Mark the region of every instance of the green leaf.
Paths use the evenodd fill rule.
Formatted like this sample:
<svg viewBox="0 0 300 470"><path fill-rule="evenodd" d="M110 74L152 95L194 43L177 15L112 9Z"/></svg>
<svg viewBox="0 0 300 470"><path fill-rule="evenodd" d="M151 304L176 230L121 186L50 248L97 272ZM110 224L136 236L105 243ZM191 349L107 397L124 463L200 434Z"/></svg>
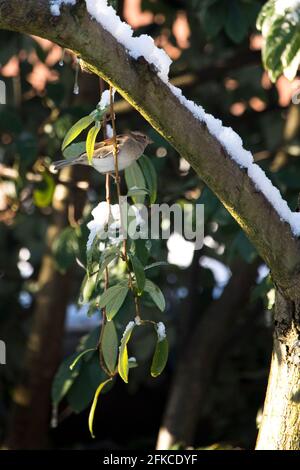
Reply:
<svg viewBox="0 0 300 470"><path fill-rule="evenodd" d="M120 376L126 384L128 382L129 362L128 358L128 354L127 345L129 341L132 334L133 330L136 325L134 321L131 321L127 326L124 332L121 342L119 354L118 367L118 371Z"/></svg>
<svg viewBox="0 0 300 470"><path fill-rule="evenodd" d="M230 39L236 43L239 43L246 37L248 29L248 25L245 17L242 12L241 8L237 0L231 0L231 3L228 2L227 14L226 15L225 30Z"/></svg>
<svg viewBox="0 0 300 470"><path fill-rule="evenodd" d="M90 129L87 136L86 145L86 151L89 163L91 163L94 153L94 151L96 139L101 127L100 125L96 125Z"/></svg>
<svg viewBox="0 0 300 470"><path fill-rule="evenodd" d="M168 266L168 263L163 261L158 261L160 262L156 262L149 264L151 265L147 265L144 269L145 271L147 270L161 266Z"/></svg>
<svg viewBox="0 0 300 470"><path fill-rule="evenodd" d="M84 304L89 302L92 296L96 286L97 278L97 273L96 273L92 275L86 275L84 279L81 288L79 304Z"/></svg>
<svg viewBox="0 0 300 470"><path fill-rule="evenodd" d="M168 343L167 338L162 339L160 342L159 338L157 341L155 350L151 366L151 374L154 378L160 375L164 369L166 365L168 358Z"/></svg>
<svg viewBox="0 0 300 470"><path fill-rule="evenodd" d="M62 362L55 376L52 387L52 399L54 404L57 405L73 386L82 371L82 362L89 361L91 360L97 346L99 335L99 327L97 327L88 334L81 338L77 351ZM74 370L74 362L77 363L82 356L83 361L80 361ZM97 367L98 365L98 357L97 359ZM73 369L70 368L73 364ZM79 354L80 352L85 355Z"/></svg>
<svg viewBox="0 0 300 470"><path fill-rule="evenodd" d="M101 295L99 304L100 308L106 308L107 319L110 320L115 316L121 307L127 295L129 288L124 282L117 285L113 286L109 288Z"/></svg>
<svg viewBox="0 0 300 470"><path fill-rule="evenodd" d="M115 326L113 321L107 321L104 327L101 345L102 355L103 353L103 358L108 369L112 373L114 373L117 361L118 355L118 338Z"/></svg>
<svg viewBox="0 0 300 470"><path fill-rule="evenodd" d="M86 149L86 142L84 141L82 142L74 143L70 145L63 151L63 155L66 159L73 158L77 157L84 153Z"/></svg>
<svg viewBox="0 0 300 470"><path fill-rule="evenodd" d="M269 21L273 16L275 12L276 2L278 0L268 0L263 6L261 10L257 19L256 26L259 31L261 31L263 27L263 25L266 20Z"/></svg>
<svg viewBox="0 0 300 470"><path fill-rule="evenodd" d="M257 21L257 28L262 31L262 34L265 40L262 51L262 55L264 66L268 72L271 79L274 83L282 73L291 81L296 76L300 60L299 50L300 44L300 39L299 22L294 19L300 15L300 5L296 4L294 6L286 7L285 11L281 13L276 8L275 0L269 0L263 7Z"/></svg>
<svg viewBox="0 0 300 470"><path fill-rule="evenodd" d="M226 18L226 6L225 2L221 1L217 2L213 2L214 4L205 9L202 22L204 30L206 34L209 39L214 38L221 30L225 22Z"/></svg>
<svg viewBox="0 0 300 470"><path fill-rule="evenodd" d="M90 348L90 349L85 350L80 353L75 359L70 366L70 370L73 370L82 357L88 353L93 352L97 349L94 348Z"/></svg>
<svg viewBox="0 0 300 470"><path fill-rule="evenodd" d="M261 3L257 0L251 0L251 2L240 3L240 7L241 7L244 19L246 21L248 28L252 28L255 23L261 8Z"/></svg>
<svg viewBox="0 0 300 470"><path fill-rule="evenodd" d="M108 266L118 255L118 247L113 247L103 252L102 256L101 254L99 270L97 274L97 283L101 278L103 273Z"/></svg>
<svg viewBox="0 0 300 470"><path fill-rule="evenodd" d="M157 307L162 311L164 311L166 306L164 296L159 287L151 281L148 279L146 279L144 290L148 293Z"/></svg>
<svg viewBox="0 0 300 470"><path fill-rule="evenodd" d="M89 424L90 435L91 433L92 438L96 438L95 437L93 430L93 426L94 416L98 400L100 394L103 389L108 383L112 381L112 378L109 378L109 379L101 383L98 387L96 391L92 405L90 410L88 422Z"/></svg>
<svg viewBox="0 0 300 470"><path fill-rule="evenodd" d="M34 204L38 207L43 208L49 206L52 202L54 192L55 188L55 182L51 175L46 172L43 172L43 181L40 183L38 188L34 190L33 195Z"/></svg>
<svg viewBox="0 0 300 470"><path fill-rule="evenodd" d="M97 350L88 361L82 360L80 364L79 374L67 394L66 398L68 403L74 412L79 413L88 407L92 401L97 388L100 382L102 382L108 378L99 363L99 355ZM77 366L74 370L78 370Z"/></svg>
<svg viewBox="0 0 300 470"><path fill-rule="evenodd" d="M286 78L292 80L296 77L300 61L300 59L298 56L300 49L300 29L296 31L291 40L287 46L281 59L283 66L283 71Z"/></svg>
<svg viewBox="0 0 300 470"><path fill-rule="evenodd" d="M153 164L152 163L150 158L145 155L142 155L139 160L139 164L141 168L146 182L146 186L148 189L150 193L150 204L154 204L156 200L157 196L157 174Z"/></svg>
<svg viewBox="0 0 300 470"><path fill-rule="evenodd" d="M145 284L146 279L144 270L144 266L138 258L138 257L130 253L131 254L129 254L133 269L135 276L138 289L139 293L143 292Z"/></svg>
<svg viewBox="0 0 300 470"><path fill-rule="evenodd" d="M100 329L98 325L96 328L95 328L89 333L83 336L80 340L79 344L77 348L77 352L81 352L84 351L89 350L92 352L88 353L88 352L83 356L83 360L85 361L89 361L92 357L94 353L98 346L99 337L100 333Z"/></svg>
<svg viewBox="0 0 300 470"><path fill-rule="evenodd" d="M64 397L68 392L74 382L76 378L79 375L80 367L75 370L70 370L71 365L77 357L77 353L74 354L65 359L61 364L58 369L55 375L52 385L52 400L54 405L58 405L59 403Z"/></svg>
<svg viewBox="0 0 300 470"><path fill-rule="evenodd" d="M128 362L129 370L133 368L139 367L138 366L138 364L135 357L130 357L128 360Z"/></svg>
<svg viewBox="0 0 300 470"><path fill-rule="evenodd" d="M56 264L58 269L61 273L65 273L70 266L75 262L76 257L79 253L79 241L75 231L72 227L68 227L63 230L53 242L52 249Z"/></svg>
<svg viewBox="0 0 300 470"><path fill-rule="evenodd" d="M87 270L90 275L94 272L94 266L95 262L99 260L99 243L100 241L98 235L96 235L92 243L92 244L87 253Z"/></svg>
<svg viewBox="0 0 300 470"><path fill-rule="evenodd" d="M137 256L144 265L148 262L150 255L149 241L151 243L149 240L142 239L138 239L136 240L132 240L131 248L131 252Z"/></svg>
<svg viewBox="0 0 300 470"><path fill-rule="evenodd" d="M136 188L132 187L127 193L128 198L129 197L134 196L140 196L149 195L150 193L150 191L148 189L144 188Z"/></svg>
<svg viewBox="0 0 300 470"><path fill-rule="evenodd" d="M145 188L146 186L145 179L144 177L141 169L137 162L134 162L134 163L125 169L125 178L127 186L129 191L133 188ZM139 203L143 204L145 199L145 196L144 196L138 195L140 196L131 196L134 203Z"/></svg>
<svg viewBox="0 0 300 470"><path fill-rule="evenodd" d="M66 134L62 144L62 150L63 150L85 129L94 121L94 116L90 114L90 115L86 116L82 118L73 125Z"/></svg>

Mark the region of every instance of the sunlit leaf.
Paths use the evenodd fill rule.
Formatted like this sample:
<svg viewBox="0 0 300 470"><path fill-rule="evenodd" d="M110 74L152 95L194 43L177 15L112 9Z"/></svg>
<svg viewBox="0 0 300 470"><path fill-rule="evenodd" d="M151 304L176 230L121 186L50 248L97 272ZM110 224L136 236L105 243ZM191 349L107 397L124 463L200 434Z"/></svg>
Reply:
<svg viewBox="0 0 300 470"><path fill-rule="evenodd" d="M136 323L132 321L127 326L122 338L120 347L118 365L118 371L120 376L126 384L128 382L129 363L127 345L129 341Z"/></svg>
<svg viewBox="0 0 300 470"><path fill-rule="evenodd" d="M95 348L91 348L86 350L85 350L80 353L74 360L70 366L70 370L73 370L78 363L82 357L88 353L96 351L95 350Z"/></svg>
<svg viewBox="0 0 300 470"><path fill-rule="evenodd" d="M41 208L49 206L51 203L53 198L55 187L55 182L52 176L46 172L44 172L43 175L43 181L40 183L38 188L34 190L33 195L34 204L38 207L42 207Z"/></svg>
<svg viewBox="0 0 300 470"><path fill-rule="evenodd" d="M95 288L96 286L97 277L97 273L90 275L87 274L84 279L81 287L80 298L80 303L83 304L88 303L92 296Z"/></svg>
<svg viewBox="0 0 300 470"><path fill-rule="evenodd" d="M300 6L298 3L290 4L287 2L285 7L283 3L281 8L277 10L275 0L269 0L263 7L257 21L257 28L261 30L265 41L263 42L262 55L264 65L269 74L270 78L274 83L283 73L289 80L293 80L296 76L300 61L300 55L299 51L300 45L300 38L299 21L294 19L300 17Z"/></svg>
<svg viewBox="0 0 300 470"><path fill-rule="evenodd" d="M77 136L91 124L94 120L94 116L93 115L89 115L82 118L73 125L66 134L62 144L62 150L64 150L70 143L74 141Z"/></svg>
<svg viewBox="0 0 300 470"><path fill-rule="evenodd" d="M89 424L89 428L92 438L96 438L95 437L93 430L93 426L94 416L98 400L100 394L103 389L108 383L112 381L112 378L109 379L101 383L98 387L96 391L92 405L90 410L88 422Z"/></svg>
<svg viewBox="0 0 300 470"><path fill-rule="evenodd" d="M100 125L99 125L91 128L88 133L86 143L86 151L89 163L91 163L94 152L95 144L97 136L100 130Z"/></svg>

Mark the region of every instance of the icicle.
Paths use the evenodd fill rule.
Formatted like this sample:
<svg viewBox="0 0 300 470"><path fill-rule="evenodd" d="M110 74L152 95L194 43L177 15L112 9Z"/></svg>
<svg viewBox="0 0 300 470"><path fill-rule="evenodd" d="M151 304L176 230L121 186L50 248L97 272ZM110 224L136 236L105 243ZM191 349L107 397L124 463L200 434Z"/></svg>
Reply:
<svg viewBox="0 0 300 470"><path fill-rule="evenodd" d="M59 62L59 66L63 67L64 65L65 52L66 52L65 48L63 48L62 51L61 58Z"/></svg>
<svg viewBox="0 0 300 470"><path fill-rule="evenodd" d="M76 62L75 77L75 81L73 91L74 94L77 95L79 94L79 86L78 82L79 72L79 62L78 58L76 58Z"/></svg>

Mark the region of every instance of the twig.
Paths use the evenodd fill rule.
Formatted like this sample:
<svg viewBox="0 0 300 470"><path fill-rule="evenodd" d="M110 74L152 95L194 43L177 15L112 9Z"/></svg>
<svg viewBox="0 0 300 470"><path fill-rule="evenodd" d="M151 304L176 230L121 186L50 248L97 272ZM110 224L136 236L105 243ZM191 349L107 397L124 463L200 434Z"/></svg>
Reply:
<svg viewBox="0 0 300 470"><path fill-rule="evenodd" d="M102 323L99 340L99 356L100 364L103 370L110 375L112 374L107 370L103 356L102 348L101 347L104 330L105 325L107 321L106 312L105 306L102 310ZM110 196L110 175L106 173L106 182L105 186L106 192L106 202L110 208L111 197ZM107 266L104 273L104 290L106 291L109 287L109 271ZM107 137L106 128L106 117L104 117L103 126L103 133L104 141ZM104 90L104 83L103 79L99 78L100 93L102 94Z"/></svg>
<svg viewBox="0 0 300 470"><path fill-rule="evenodd" d="M114 87L110 86L110 108L111 120L113 132L113 150L115 170L115 179L119 204L121 204L121 195L120 180L118 164L118 149L116 128L114 108L113 92L113 88ZM121 229L124 235L123 244L123 258L126 264L128 272L129 282L129 288L133 291L135 305L136 315L137 319L141 320L140 310L138 297L135 292L131 273L129 263L127 252L127 246L125 236L125 230L123 230L122 215L120 209Z"/></svg>

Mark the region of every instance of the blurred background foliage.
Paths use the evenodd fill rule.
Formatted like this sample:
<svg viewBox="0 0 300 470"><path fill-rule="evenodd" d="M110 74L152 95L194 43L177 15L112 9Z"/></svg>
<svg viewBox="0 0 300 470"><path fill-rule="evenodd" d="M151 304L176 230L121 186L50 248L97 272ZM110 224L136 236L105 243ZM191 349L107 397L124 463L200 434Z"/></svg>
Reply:
<svg viewBox="0 0 300 470"><path fill-rule="evenodd" d="M77 59L68 52L63 56L60 47L40 38L2 31L0 35L0 76L6 85L6 104L0 106L0 336L7 343L7 366L0 366L0 441L12 447L67 447L154 448L160 427L167 428L173 436L172 445L191 444L197 447L214 448L253 448L267 380L272 338L271 284L266 267L230 215L184 160L119 96L116 101L117 133L138 129L147 133L155 143L147 149L159 175L158 202L205 203L205 237L203 249L195 252L192 243L175 234L167 241L152 241L151 260L166 259L171 264L152 270L152 277L166 295L167 307L164 319L149 304L146 315L166 322L171 348L169 362L163 375L154 381L149 375L149 362L154 346L153 334L146 328L134 335L130 352L138 359L139 367L132 370L129 387L119 382L102 400L95 417L96 441L91 442L86 423L88 406L101 379L97 354L86 357L75 372L61 371L59 387L64 398L57 411L58 426L50 431L50 389L54 373L64 357L97 343L100 316L95 303L78 305L78 295L84 273L79 263L85 263L86 225L93 207L105 197L105 179L90 168L77 168L71 173L52 174L49 170L50 162L61 158L60 144L66 132L74 122L93 110L101 95L98 77L79 71L79 94L73 94ZM291 98L299 85L296 79L292 84L282 77L273 85L261 64L262 38L255 28L256 17L264 1L248 0L124 0L117 3L118 12L137 32L151 34L174 60L171 71L172 82L183 88L185 94L240 133L247 147L281 191L293 209L297 206L300 175L299 106L291 105ZM33 338L40 344L37 382L46 401L31 403L24 390L34 385L23 377L32 365ZM132 316L131 303L126 301L118 318L120 332ZM27 441L21 436L27 421L29 427ZM45 416L45 422L34 421L39 412ZM26 406L31 409L31 419L26 418ZM141 244L140 248L147 256L147 247ZM183 418L185 412L193 415L191 419ZM45 366L49 376L44 380Z"/></svg>

